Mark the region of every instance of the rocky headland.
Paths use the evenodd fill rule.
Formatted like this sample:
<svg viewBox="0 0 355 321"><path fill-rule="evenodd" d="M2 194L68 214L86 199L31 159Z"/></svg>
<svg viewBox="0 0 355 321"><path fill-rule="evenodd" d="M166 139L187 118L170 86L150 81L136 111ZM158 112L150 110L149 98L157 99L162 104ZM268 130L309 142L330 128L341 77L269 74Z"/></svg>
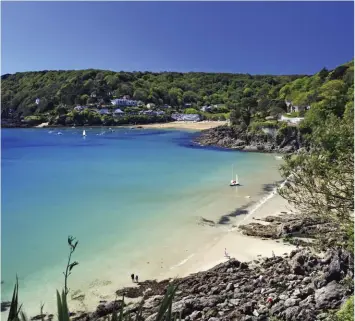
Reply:
<svg viewBox="0 0 355 321"><path fill-rule="evenodd" d="M274 128L263 128L258 131L248 131L242 128L225 125L202 131L194 140L194 142L202 146L213 146L237 150L253 152L286 153L292 153L299 149L301 146L300 136L297 127L289 126L282 132Z"/></svg>
<svg viewBox="0 0 355 321"><path fill-rule="evenodd" d="M338 308L353 292L353 258L349 253L339 250L330 250L322 257L304 249L299 249L283 256L276 256L269 258L262 258L247 263L232 259L207 271L198 273L181 279L159 281L148 281L140 283L135 287L125 288L117 291L117 295L127 298L135 298L144 297L142 315L144 320L154 320L167 287L170 282L179 286L175 297L172 309L181 316L182 320L198 320L221 321L234 320L247 321L275 320L298 321L310 321L326 319L330 310ZM105 316L120 308L122 301L117 300L109 303L102 301L94 312L74 315L73 320L96 320ZM125 313L134 315L138 311L141 302L128 304L124 309Z"/></svg>

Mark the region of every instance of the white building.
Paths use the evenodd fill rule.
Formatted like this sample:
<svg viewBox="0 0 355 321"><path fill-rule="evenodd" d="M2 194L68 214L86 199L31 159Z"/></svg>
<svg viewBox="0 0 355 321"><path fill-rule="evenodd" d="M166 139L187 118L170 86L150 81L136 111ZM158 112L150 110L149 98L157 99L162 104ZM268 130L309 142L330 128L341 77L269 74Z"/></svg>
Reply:
<svg viewBox="0 0 355 321"><path fill-rule="evenodd" d="M151 109L155 107L155 104L153 103L149 103L145 106L149 109Z"/></svg>
<svg viewBox="0 0 355 321"><path fill-rule="evenodd" d="M133 100L126 99L122 98L123 99L117 99L111 100L111 104L117 106L137 106L137 101Z"/></svg>
<svg viewBox="0 0 355 321"><path fill-rule="evenodd" d="M201 109L201 111L206 112L208 112L212 110L212 106L203 106Z"/></svg>

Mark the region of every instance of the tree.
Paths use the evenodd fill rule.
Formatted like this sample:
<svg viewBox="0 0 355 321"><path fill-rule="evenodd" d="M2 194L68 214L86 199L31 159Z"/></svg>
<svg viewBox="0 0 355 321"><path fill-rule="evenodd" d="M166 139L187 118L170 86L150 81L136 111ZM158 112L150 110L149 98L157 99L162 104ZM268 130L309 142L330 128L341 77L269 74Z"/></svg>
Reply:
<svg viewBox="0 0 355 321"><path fill-rule="evenodd" d="M140 100L144 102L146 102L148 98L148 93L143 89L137 89L134 91L133 98L136 100Z"/></svg>
<svg viewBox="0 0 355 321"><path fill-rule="evenodd" d="M182 103L183 91L179 88L171 88L170 90L169 88L168 94L171 106L180 106Z"/></svg>
<svg viewBox="0 0 355 321"><path fill-rule="evenodd" d="M319 221L327 222L331 226L335 226L328 234L320 233L317 237L315 246L325 250L330 247L345 246L353 251L353 218L352 213L354 209L354 147L353 134L354 130L353 115L353 108L349 107L342 119L333 115L329 115L326 120L315 127L309 137L310 143L310 151L303 151L295 155L287 156L284 164L281 168L281 172L287 183L280 191L281 195L295 206L302 214Z"/></svg>
<svg viewBox="0 0 355 321"><path fill-rule="evenodd" d="M197 102L197 100L198 98L196 93L192 91L188 91L184 93L183 94L183 102L186 103L192 103Z"/></svg>
<svg viewBox="0 0 355 321"><path fill-rule="evenodd" d="M185 114L198 114L198 111L196 109L192 108L186 108L185 110Z"/></svg>
<svg viewBox="0 0 355 321"><path fill-rule="evenodd" d="M324 67L318 74L321 80L324 81L328 75L329 73L329 71Z"/></svg>
<svg viewBox="0 0 355 321"><path fill-rule="evenodd" d="M247 127L248 126L249 126L253 112L256 110L258 104L256 99L254 98L243 98L241 102L241 106L240 111L241 115L241 119Z"/></svg>
<svg viewBox="0 0 355 321"><path fill-rule="evenodd" d="M243 95L246 97L252 97L253 95L253 90L250 88L245 88L243 91Z"/></svg>
<svg viewBox="0 0 355 321"><path fill-rule="evenodd" d="M230 114L230 120L232 125L239 125L240 123L240 121L241 113L239 108L236 108L232 110Z"/></svg>

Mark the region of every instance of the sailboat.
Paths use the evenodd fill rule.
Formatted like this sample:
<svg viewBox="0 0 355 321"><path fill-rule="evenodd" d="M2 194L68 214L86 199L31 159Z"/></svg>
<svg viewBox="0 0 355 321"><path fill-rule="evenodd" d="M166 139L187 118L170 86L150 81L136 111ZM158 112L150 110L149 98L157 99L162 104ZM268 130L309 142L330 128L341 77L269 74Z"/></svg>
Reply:
<svg viewBox="0 0 355 321"><path fill-rule="evenodd" d="M233 179L234 177L234 166L233 164L232 171L232 179L230 183L230 186L240 186L238 177L237 173L235 176L235 180Z"/></svg>
<svg viewBox="0 0 355 321"><path fill-rule="evenodd" d="M86 132L87 131L83 130L83 137L86 137Z"/></svg>

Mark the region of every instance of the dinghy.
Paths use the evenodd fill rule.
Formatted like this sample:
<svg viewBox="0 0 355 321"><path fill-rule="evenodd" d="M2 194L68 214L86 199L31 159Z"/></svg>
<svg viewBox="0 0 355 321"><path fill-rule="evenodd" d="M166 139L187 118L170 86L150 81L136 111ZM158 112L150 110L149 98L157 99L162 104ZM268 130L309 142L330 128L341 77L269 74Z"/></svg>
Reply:
<svg viewBox="0 0 355 321"><path fill-rule="evenodd" d="M230 186L237 186L241 185L239 183L238 175L235 175L235 179L233 179L234 175L234 166L233 164L232 171L232 179L230 183Z"/></svg>

